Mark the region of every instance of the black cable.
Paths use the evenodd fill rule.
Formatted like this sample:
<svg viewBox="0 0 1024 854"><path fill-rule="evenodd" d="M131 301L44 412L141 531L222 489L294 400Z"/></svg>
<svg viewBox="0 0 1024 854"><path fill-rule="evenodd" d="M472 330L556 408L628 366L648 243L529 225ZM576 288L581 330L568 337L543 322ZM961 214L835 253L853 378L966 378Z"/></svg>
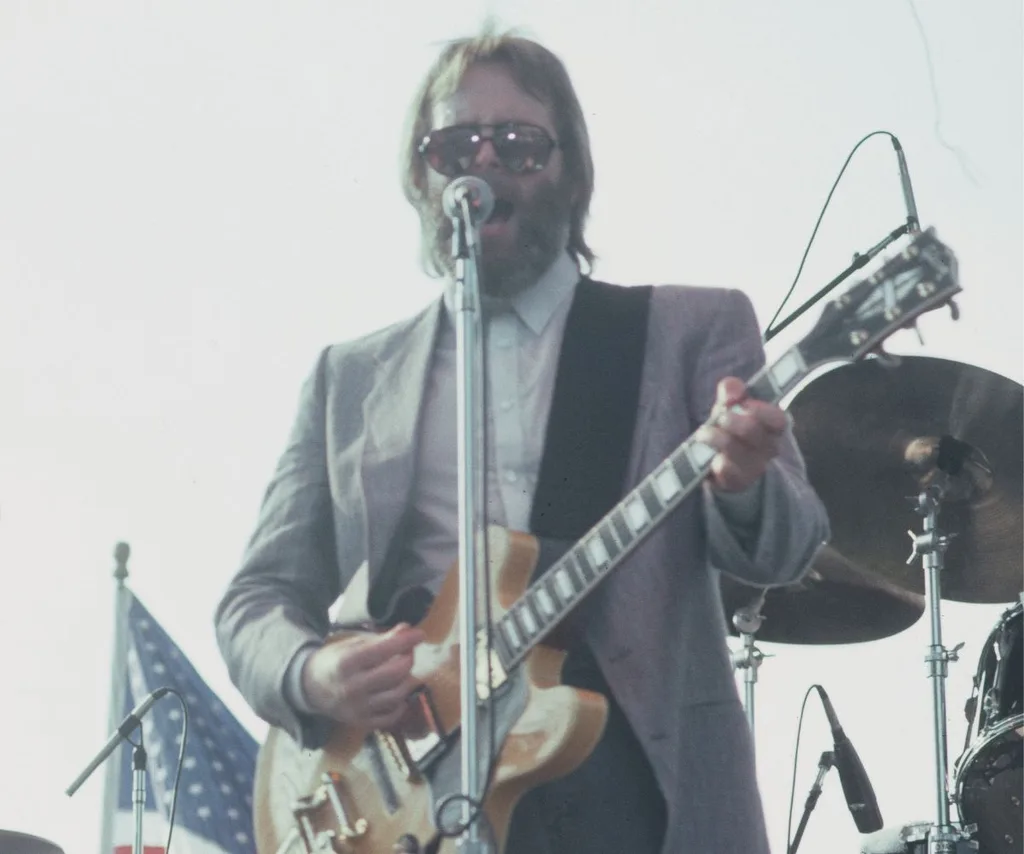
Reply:
<svg viewBox="0 0 1024 854"><path fill-rule="evenodd" d="M180 780L188 733L189 712L187 704L179 693L174 688L167 688L167 693L173 694L178 699L183 711L182 737L178 757L177 767L172 792L172 798L168 821L168 831L165 849L166 854L170 854L170 846L174 825Z"/></svg>
<svg viewBox="0 0 1024 854"><path fill-rule="evenodd" d="M868 134L858 141L849 154L831 188L820 212L802 257L795 277L789 289L765 330L763 338L767 339L774 331L773 326L793 293L802 272L810 250L826 212L839 183L854 155L860 147L869 139L877 135L886 135L897 144L899 142L896 136L887 130L877 130Z"/></svg>
<svg viewBox="0 0 1024 854"><path fill-rule="evenodd" d="M785 851L789 853L792 843L792 822L795 794L797 770L801 732L807 702L812 691L816 689L820 691L820 685L814 684L809 687L804 696L799 717L794 755L792 780L787 823L787 830Z"/></svg>
<svg viewBox="0 0 1024 854"><path fill-rule="evenodd" d="M183 712L182 738L179 750L177 766L172 792L172 799L168 819L168 830L167 839L164 850L166 854L170 854L170 847L173 831L180 780L185 750L187 742L189 713L187 705L179 692L170 687L164 686L164 691L177 697L182 708ZM139 733L139 741L137 745L129 736L125 736L125 741L136 749L144 749L144 731L140 720L136 728Z"/></svg>

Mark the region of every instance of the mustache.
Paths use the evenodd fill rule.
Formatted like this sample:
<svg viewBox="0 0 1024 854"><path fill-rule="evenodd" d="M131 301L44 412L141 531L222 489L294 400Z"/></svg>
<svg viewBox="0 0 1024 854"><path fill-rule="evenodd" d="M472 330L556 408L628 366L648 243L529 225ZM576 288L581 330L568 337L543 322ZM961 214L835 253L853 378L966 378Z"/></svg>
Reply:
<svg viewBox="0 0 1024 854"><path fill-rule="evenodd" d="M528 194L512 179L505 181L499 176L489 175L486 180L497 198L512 203L518 223L515 244L494 257L484 252L482 260L486 286L499 292L517 288L541 273L565 247L572 211L570 182L565 174L555 181L546 180L536 184ZM446 184L431 187L420 209L422 248L427 265L439 274L453 274L455 263L452 255L453 221L443 212L441 200Z"/></svg>

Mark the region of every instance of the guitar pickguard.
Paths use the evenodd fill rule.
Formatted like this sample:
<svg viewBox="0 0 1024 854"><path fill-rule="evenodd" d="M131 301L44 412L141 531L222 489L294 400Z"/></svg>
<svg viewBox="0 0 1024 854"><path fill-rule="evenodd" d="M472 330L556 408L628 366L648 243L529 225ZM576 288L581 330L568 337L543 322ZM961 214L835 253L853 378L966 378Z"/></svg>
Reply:
<svg viewBox="0 0 1024 854"><path fill-rule="evenodd" d="M485 785L489 769L493 767L508 735L526 708L529 695L529 686L522 668L514 668L502 685L494 690L491 701L479 704L477 718L480 749L478 753L478 777ZM461 825L463 799L457 797L463 790L461 778L461 755L462 731L460 727L448 734L436 749L416 763L430 790L436 829L437 809L444 803L442 818L447 828L454 829ZM493 706L494 738L493 749L488 752L492 710ZM486 828L485 837L491 837L493 832L487 823L485 816L481 816L481 825Z"/></svg>

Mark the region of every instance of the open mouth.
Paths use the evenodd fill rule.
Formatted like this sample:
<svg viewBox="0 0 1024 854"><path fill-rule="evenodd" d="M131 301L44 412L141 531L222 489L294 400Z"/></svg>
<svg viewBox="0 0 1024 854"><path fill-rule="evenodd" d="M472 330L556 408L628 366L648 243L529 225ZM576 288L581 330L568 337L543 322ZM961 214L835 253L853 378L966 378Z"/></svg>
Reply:
<svg viewBox="0 0 1024 854"><path fill-rule="evenodd" d="M500 198L496 198L493 210L487 221L488 224L495 223L503 223L508 221L514 213L514 205L506 199Z"/></svg>

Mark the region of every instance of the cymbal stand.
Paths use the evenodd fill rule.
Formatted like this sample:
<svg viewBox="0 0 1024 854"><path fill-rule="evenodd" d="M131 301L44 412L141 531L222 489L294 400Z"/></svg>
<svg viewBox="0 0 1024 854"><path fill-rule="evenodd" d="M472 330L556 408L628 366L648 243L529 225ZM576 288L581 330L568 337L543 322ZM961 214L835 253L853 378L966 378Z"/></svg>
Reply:
<svg viewBox="0 0 1024 854"><path fill-rule="evenodd" d="M758 609L740 608L735 611L732 620L734 626L740 634L743 645L742 649L730 652L733 668L744 671L745 694L744 705L752 737L756 742L755 717L755 687L758 680L758 671L761 664L765 656L755 644L755 635L763 622L763 618Z"/></svg>
<svg viewBox="0 0 1024 854"><path fill-rule="evenodd" d="M930 617L931 642L925 659L928 666L928 675L932 682L932 691L936 800L936 822L927 829L928 854L954 854L964 846L957 844L969 838L972 827L967 830L951 825L948 771L946 695L945 682L948 675L948 662L959 660L958 652L962 644L950 651L943 647L941 629L941 574L944 564L944 554L951 537L940 534L937 519L948 484L948 476L941 471L936 481L923 490L916 499L915 512L924 518L923 533L919 535L909 532L913 545L908 565L921 556L925 573L925 584Z"/></svg>

